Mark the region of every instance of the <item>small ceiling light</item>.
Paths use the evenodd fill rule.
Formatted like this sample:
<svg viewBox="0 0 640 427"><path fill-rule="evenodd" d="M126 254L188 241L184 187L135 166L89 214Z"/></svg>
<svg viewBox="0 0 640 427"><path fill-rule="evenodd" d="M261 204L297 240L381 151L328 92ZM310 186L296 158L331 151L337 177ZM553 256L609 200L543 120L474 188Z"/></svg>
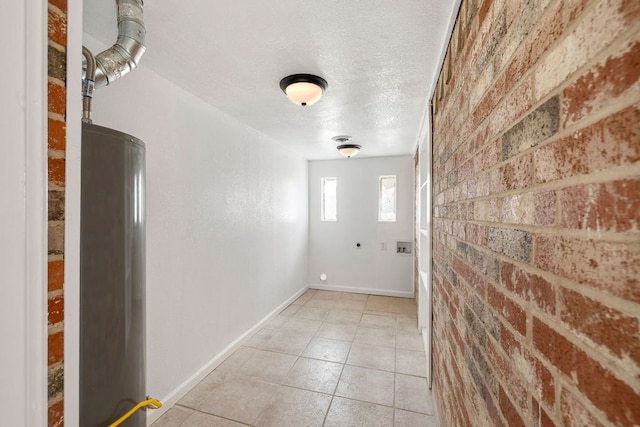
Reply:
<svg viewBox="0 0 640 427"><path fill-rule="evenodd" d="M350 158L358 154L358 153L361 148L361 146L356 144L342 144L344 145L337 146L338 151L344 156L348 158Z"/></svg>
<svg viewBox="0 0 640 427"><path fill-rule="evenodd" d="M322 78L311 74L295 74L283 78L280 82L280 87L292 102L298 105L304 106L311 105L319 100L328 85L326 81Z"/></svg>
<svg viewBox="0 0 640 427"><path fill-rule="evenodd" d="M336 136L331 139L341 144L337 146L338 151L345 157L350 158L358 154L358 153L362 146L355 144L348 144L347 142L351 140L351 137L346 135L339 135L341 136Z"/></svg>

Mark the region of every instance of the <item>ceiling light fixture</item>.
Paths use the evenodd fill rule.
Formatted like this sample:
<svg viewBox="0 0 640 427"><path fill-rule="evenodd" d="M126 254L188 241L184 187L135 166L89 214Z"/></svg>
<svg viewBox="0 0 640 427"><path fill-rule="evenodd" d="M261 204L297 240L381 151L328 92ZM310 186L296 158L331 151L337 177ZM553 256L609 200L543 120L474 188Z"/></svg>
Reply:
<svg viewBox="0 0 640 427"><path fill-rule="evenodd" d="M345 135L336 136L331 139L341 144L335 148L345 157L350 158L358 154L358 153L362 146L355 144L347 144L346 142L350 141L352 137Z"/></svg>
<svg viewBox="0 0 640 427"><path fill-rule="evenodd" d="M280 82L280 87L292 102L298 105L304 106L311 105L319 100L328 85L326 81L322 78L311 74L295 74L283 78Z"/></svg>

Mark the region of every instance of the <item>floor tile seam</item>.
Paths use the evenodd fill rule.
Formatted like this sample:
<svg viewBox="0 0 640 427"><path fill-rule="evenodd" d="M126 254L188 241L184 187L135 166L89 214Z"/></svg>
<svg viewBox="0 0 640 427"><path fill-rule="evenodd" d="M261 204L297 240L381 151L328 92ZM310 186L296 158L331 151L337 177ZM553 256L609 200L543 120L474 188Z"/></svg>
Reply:
<svg viewBox="0 0 640 427"><path fill-rule="evenodd" d="M297 356L294 362L281 379L269 380L251 375L244 374L239 371L234 371L230 372L231 376L236 375L240 376L244 378L249 378L262 383L278 386L283 386L297 389L302 390L314 392L323 394L333 396L340 380L342 373L344 369L344 363L328 361L326 360L310 358L309 357ZM283 382L289 377L289 375L296 365L300 359L304 359L315 360L334 364L341 365L341 371L333 391L331 394L315 390L306 389L302 387L289 384Z"/></svg>
<svg viewBox="0 0 640 427"><path fill-rule="evenodd" d="M382 372L386 372L395 374L396 372L395 370L391 371L392 370L387 370L379 368L377 368L369 366L364 366L351 363L345 363L346 366L350 366L364 368L378 371Z"/></svg>
<svg viewBox="0 0 640 427"><path fill-rule="evenodd" d="M348 397L343 395L337 394L333 396L336 397L356 402L368 404L372 404L377 406L381 406L393 409L395 409L395 405L387 405L380 403L357 399L352 397ZM403 408L399 408L397 409L401 409ZM394 401L395 403L395 398Z"/></svg>
<svg viewBox="0 0 640 427"><path fill-rule="evenodd" d="M436 413L432 414L425 412L421 412L414 410L406 409L395 406L394 407L394 411L395 409L399 410L416 414L430 416L436 418L435 414Z"/></svg>
<svg viewBox="0 0 640 427"><path fill-rule="evenodd" d="M333 393L330 393L314 390L309 389L298 386L288 384L280 383L269 383L269 384L277 386L284 387L300 391L304 391L319 394L330 397L334 397L335 389ZM270 404L272 403L276 400L273 400L268 403ZM272 397L272 399L278 398L277 397L277 396Z"/></svg>
<svg viewBox="0 0 640 427"><path fill-rule="evenodd" d="M338 341L342 342L353 343L353 340L348 340L333 338L328 338L320 336L317 335L317 333L313 335L312 339L317 338L321 338L334 341ZM319 330L318 332L320 332Z"/></svg>
<svg viewBox="0 0 640 427"><path fill-rule="evenodd" d="M395 373L400 375L409 376L417 378L425 379L425 381L427 377L426 376L422 376L414 374L410 374L402 372L397 372L397 371L393 373Z"/></svg>
<svg viewBox="0 0 640 427"><path fill-rule="evenodd" d="M283 355L287 355L297 357L301 357L302 352L296 354L284 352L268 349L267 349L260 347L253 347L245 345L241 346L244 347L250 348L254 350L258 350L276 354ZM249 360L247 360L240 366L244 366Z"/></svg>
<svg viewBox="0 0 640 427"><path fill-rule="evenodd" d="M254 424L248 424L242 421L226 417L220 415L205 411L182 404L178 403L177 403L173 406L175 407L179 407L191 410L191 411L203 414L209 416L211 416L223 419L243 425L247 426L251 426ZM180 424L183 426L184 422ZM189 417L191 416L190 414Z"/></svg>
<svg viewBox="0 0 640 427"><path fill-rule="evenodd" d="M329 405L323 419L322 426L323 427L325 426L327 419L328 416L331 410L335 396L335 391L334 389L334 393L331 397L331 401L330 399ZM337 388L337 385L336 386Z"/></svg>
<svg viewBox="0 0 640 427"><path fill-rule="evenodd" d="M306 359L324 362L342 365L345 365L346 359L345 362L338 362L330 360L322 359L314 357L305 356L304 353L297 357L300 359Z"/></svg>
<svg viewBox="0 0 640 427"><path fill-rule="evenodd" d="M383 372L397 374L414 377L417 378L425 379L428 377L414 374L409 374L402 372L398 372L397 370L391 371L378 368L371 367L352 364L353 363L347 363L343 364L346 366L350 366L367 369Z"/></svg>

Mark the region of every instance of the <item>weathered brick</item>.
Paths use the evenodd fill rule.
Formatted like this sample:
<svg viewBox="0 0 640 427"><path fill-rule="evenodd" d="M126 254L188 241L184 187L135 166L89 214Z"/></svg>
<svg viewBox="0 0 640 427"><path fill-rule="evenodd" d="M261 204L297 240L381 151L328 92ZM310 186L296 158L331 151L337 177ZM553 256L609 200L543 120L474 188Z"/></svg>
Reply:
<svg viewBox="0 0 640 427"><path fill-rule="evenodd" d="M62 393L64 386L64 380L63 363L58 363L54 365L48 367L48 395L49 399L53 398Z"/></svg>
<svg viewBox="0 0 640 427"><path fill-rule="evenodd" d="M48 148L52 150L65 150L66 144L66 122L50 118L48 120Z"/></svg>
<svg viewBox="0 0 640 427"><path fill-rule="evenodd" d="M476 317L471 309L467 306L465 306L464 315L465 321L469 330L480 346L484 347L486 343L486 334L483 326L481 322Z"/></svg>
<svg viewBox="0 0 640 427"><path fill-rule="evenodd" d="M531 420L534 426L539 427L555 427L556 423L551 419L547 413L542 407L536 399L532 399L532 407Z"/></svg>
<svg viewBox="0 0 640 427"><path fill-rule="evenodd" d="M64 349L64 335L63 331L53 333L49 334L48 339L48 365L52 365L63 361Z"/></svg>
<svg viewBox="0 0 640 427"><path fill-rule="evenodd" d="M577 122L607 107L616 99L627 95L637 100L640 89L640 33L638 39L628 43L625 50L609 57L604 61L596 65L563 91L563 105L564 127L568 127Z"/></svg>
<svg viewBox="0 0 640 427"><path fill-rule="evenodd" d="M565 426L572 427L596 426L603 424L600 421L596 419L574 395L563 387L561 391L561 398L560 403L562 419Z"/></svg>
<svg viewBox="0 0 640 427"><path fill-rule="evenodd" d="M595 7L588 10L580 20L572 32L558 42L538 63L535 74L536 99L541 99L566 80L569 75L583 66L606 48L640 16L640 7L636 1L622 0L605 0L597 3Z"/></svg>
<svg viewBox="0 0 640 427"><path fill-rule="evenodd" d="M465 223L460 221L454 221L453 224L453 235L458 238L462 240L466 239L465 238Z"/></svg>
<svg viewBox="0 0 640 427"><path fill-rule="evenodd" d="M59 295L48 299L48 321L49 325L54 325L63 321L64 319L64 297L61 295Z"/></svg>
<svg viewBox="0 0 640 427"><path fill-rule="evenodd" d="M50 150L64 151L66 147L66 127L64 120L66 113L66 55L64 51L67 43L67 0L50 0L48 11L48 78L47 99L49 112L47 145ZM49 183L48 206L48 254L62 254L64 250L64 191L55 191L64 188L65 178L65 166L64 159L55 159L49 158L47 167ZM64 387L63 374L63 363L64 347L63 330L49 335L48 340L48 392L49 404L47 417L49 427L62 427L64 423L64 406L62 396ZM50 292L62 289L64 280L64 262L60 260L53 260L48 262L48 288ZM64 317L62 296L57 296L49 299L48 320L49 324L60 324Z"/></svg>
<svg viewBox="0 0 640 427"><path fill-rule="evenodd" d="M484 275L496 281L499 279L499 263L497 259L489 253L472 247L468 247L467 256L466 260L472 264L476 269Z"/></svg>
<svg viewBox="0 0 640 427"><path fill-rule="evenodd" d="M518 349L511 352L505 352L501 351L499 346L493 342L489 340L486 350L486 357L488 362L492 367L496 377L509 394L514 397L516 406L525 407L528 396L527 388L525 382L521 380L519 376L514 370L514 364L512 359L512 355L520 354ZM499 398L499 389L497 396Z"/></svg>
<svg viewBox="0 0 640 427"><path fill-rule="evenodd" d="M66 46L67 40L67 29L66 14L62 13L54 8L48 8L48 36L49 40L54 42L61 46Z"/></svg>
<svg viewBox="0 0 640 427"><path fill-rule="evenodd" d="M634 163L640 161L640 105L636 105L620 111L588 127L574 133L570 136L557 140L552 143L537 149L534 154L535 177L537 182L547 182L578 175L588 174L609 168Z"/></svg>
<svg viewBox="0 0 640 427"><path fill-rule="evenodd" d="M535 224L534 193L522 193L501 198L501 204L500 221L507 224Z"/></svg>
<svg viewBox="0 0 640 427"><path fill-rule="evenodd" d="M49 5L52 5L56 7L63 12L65 12L66 14L67 8L67 0L50 0L48 1Z"/></svg>
<svg viewBox="0 0 640 427"><path fill-rule="evenodd" d="M64 261L60 260L48 261L48 290L49 292L58 290L62 289L64 281Z"/></svg>
<svg viewBox="0 0 640 427"><path fill-rule="evenodd" d="M546 368L542 362L527 351L524 358L527 362L525 368L526 372L523 373L535 391L534 397L546 403L549 407L553 407L555 402L555 379L551 372Z"/></svg>
<svg viewBox="0 0 640 427"><path fill-rule="evenodd" d="M479 396L484 400L489 393L480 373L476 367L472 357L468 351L465 354L465 363L473 381L476 387L476 391Z"/></svg>
<svg viewBox="0 0 640 427"><path fill-rule="evenodd" d="M474 167L473 159L467 161L462 165L459 167L457 176L457 180L458 182L462 182L467 180L473 175Z"/></svg>
<svg viewBox="0 0 640 427"><path fill-rule="evenodd" d="M499 401L499 406L504 417L510 427L525 427L525 423L521 416L511 402L508 395L501 386L500 388Z"/></svg>
<svg viewBox="0 0 640 427"><path fill-rule="evenodd" d="M472 355L483 378L488 389L493 395L497 395L497 381L494 373L492 367L488 363L485 358L481 349L476 345L472 343Z"/></svg>
<svg viewBox="0 0 640 427"><path fill-rule="evenodd" d="M48 76L58 79L63 82L66 81L66 56L65 52L63 52L52 46L48 46Z"/></svg>
<svg viewBox="0 0 640 427"><path fill-rule="evenodd" d="M48 84L48 111L59 115L64 116L66 112L66 88L59 83L55 83L50 81Z"/></svg>
<svg viewBox="0 0 640 427"><path fill-rule="evenodd" d="M485 148L482 152L482 170L486 170L490 168L501 161L501 153L502 145L500 140L495 140L495 141L488 143Z"/></svg>
<svg viewBox="0 0 640 427"><path fill-rule="evenodd" d="M591 358L584 352L551 327L534 316L533 323L533 341L536 348L555 366L565 375L580 386L580 390L594 405L607 414L610 421L618 425L631 426L640 423L640 396L628 385L616 377L599 363Z"/></svg>
<svg viewBox="0 0 640 427"><path fill-rule="evenodd" d="M468 182L468 195L470 198L475 197L479 197L486 196L490 194L490 173L488 172L472 177Z"/></svg>
<svg viewBox="0 0 640 427"><path fill-rule="evenodd" d="M484 325L487 332L497 340L501 339L500 338L500 334L501 324L499 318L493 314L484 301L480 299L479 295L474 295L472 303L472 310L481 321Z"/></svg>
<svg viewBox="0 0 640 427"><path fill-rule="evenodd" d="M514 86L538 60L541 55L558 39L564 29L563 20L563 2L557 2L545 15L532 32L527 31L528 37L513 56L506 70L506 80L509 87ZM528 3L535 7L537 3L532 1Z"/></svg>
<svg viewBox="0 0 640 427"><path fill-rule="evenodd" d="M505 133L502 138L502 159L505 160L523 151L535 146L556 134L559 128L559 121L560 105L558 96L554 96L533 111Z"/></svg>
<svg viewBox="0 0 640 427"><path fill-rule="evenodd" d="M490 136L498 135L501 133L533 106L533 96L532 79L528 77L522 80L516 88L507 88L507 94L502 102L492 113L490 117Z"/></svg>
<svg viewBox="0 0 640 427"><path fill-rule="evenodd" d="M556 304L555 291L551 283L536 274L526 272L511 263L506 262L502 262L501 267L501 282L504 287L522 298L533 303L540 309L550 314L555 314L556 308Z"/></svg>
<svg viewBox="0 0 640 427"><path fill-rule="evenodd" d="M543 191L534 194L534 224L539 225L552 225L555 223L556 209L556 192L552 190L550 191Z"/></svg>
<svg viewBox="0 0 640 427"><path fill-rule="evenodd" d="M481 5L478 12L478 25L481 27L488 13L493 2L492 0L484 0Z"/></svg>
<svg viewBox="0 0 640 427"><path fill-rule="evenodd" d="M54 185L59 188L64 187L65 183L65 171L66 163L64 158L48 158L48 178L50 185Z"/></svg>
<svg viewBox="0 0 640 427"><path fill-rule="evenodd" d="M640 368L640 323L637 316L626 315L611 307L568 289L562 289L561 296L561 317L575 332L586 336L596 343L607 347L616 357L633 361Z"/></svg>
<svg viewBox="0 0 640 427"><path fill-rule="evenodd" d="M64 252L64 221L48 221L48 252L50 255L63 254Z"/></svg>
<svg viewBox="0 0 640 427"><path fill-rule="evenodd" d="M485 226L472 223L465 223L465 232L467 240L468 241L477 245L482 246L486 246L488 241L488 228Z"/></svg>
<svg viewBox="0 0 640 427"><path fill-rule="evenodd" d="M433 263L440 285L434 285L434 372L441 396L444 425L627 425L638 422L629 418L637 406L635 376L637 365L630 353L636 348L619 344L622 335L637 339L629 307L640 301L640 244L632 239L637 230L636 183L640 178L632 169L640 163L640 79L633 83L632 72L608 72L615 60L633 70L639 56L630 54L634 41L640 42L640 2L627 0L464 0L435 93L433 186L439 221L434 223ZM579 296L566 302L561 291L567 289ZM495 396L487 372L492 373L499 387ZM582 223L596 225L602 233L591 233ZM588 417L574 418L578 405ZM606 336L604 331L611 322L612 335ZM506 32L499 37L503 18ZM564 408L572 399L579 404ZM589 207L590 196L598 207ZM627 402L612 401L611 395Z"/></svg>
<svg viewBox="0 0 640 427"><path fill-rule="evenodd" d="M487 287L487 300L497 313L506 319L508 323L512 325L515 330L519 332L522 336L526 336L526 314L523 308L518 304L497 290L492 284Z"/></svg>
<svg viewBox="0 0 640 427"><path fill-rule="evenodd" d="M482 49L479 53L477 58L471 58L475 60L476 72L479 72L485 68L495 53L496 49L506 33L506 12L502 11L492 22L492 25L486 41L483 41L482 45Z"/></svg>
<svg viewBox="0 0 640 427"><path fill-rule="evenodd" d="M640 302L640 245L568 238L559 236L547 236L541 235L536 237L536 244L535 265L539 268L574 281L635 302Z"/></svg>
<svg viewBox="0 0 640 427"><path fill-rule="evenodd" d="M493 251L522 262L529 262L531 258L531 248L532 238L530 233L522 230L506 229L491 227L489 229L489 248Z"/></svg>
<svg viewBox="0 0 640 427"><path fill-rule="evenodd" d="M490 114L503 97L505 93L505 77L501 75L480 101L475 109L473 113L473 123L474 127L479 126Z"/></svg>
<svg viewBox="0 0 640 427"><path fill-rule="evenodd" d="M615 231L620 232L640 230L640 186L640 179L627 179L597 184L592 184L567 188L562 190L560 197L563 227L585 229L599 232L604 231Z"/></svg>
<svg viewBox="0 0 640 427"><path fill-rule="evenodd" d="M48 219L55 221L64 220L65 206L65 192L57 190L48 190Z"/></svg>
<svg viewBox="0 0 640 427"><path fill-rule="evenodd" d="M565 0L565 13L568 22L572 22L578 17L585 7L589 2L589 0Z"/></svg>
<svg viewBox="0 0 640 427"><path fill-rule="evenodd" d="M49 404L48 411L48 427L63 427L64 423L64 400L58 400L54 402Z"/></svg>
<svg viewBox="0 0 640 427"><path fill-rule="evenodd" d="M491 193L497 193L510 190L525 188L530 186L533 180L532 165L532 154L528 154L512 159L502 166L491 171L491 184L490 182Z"/></svg>

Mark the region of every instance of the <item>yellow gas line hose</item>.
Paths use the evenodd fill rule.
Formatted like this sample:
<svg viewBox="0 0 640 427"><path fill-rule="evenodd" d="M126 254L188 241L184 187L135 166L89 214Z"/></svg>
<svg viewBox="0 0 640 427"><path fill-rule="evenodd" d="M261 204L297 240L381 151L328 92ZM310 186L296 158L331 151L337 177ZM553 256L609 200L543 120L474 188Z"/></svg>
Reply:
<svg viewBox="0 0 640 427"><path fill-rule="evenodd" d="M121 424L139 409L143 407L147 407L150 409L157 409L163 406L160 401L151 398L140 402L130 410L117 420L107 427L115 427Z"/></svg>

